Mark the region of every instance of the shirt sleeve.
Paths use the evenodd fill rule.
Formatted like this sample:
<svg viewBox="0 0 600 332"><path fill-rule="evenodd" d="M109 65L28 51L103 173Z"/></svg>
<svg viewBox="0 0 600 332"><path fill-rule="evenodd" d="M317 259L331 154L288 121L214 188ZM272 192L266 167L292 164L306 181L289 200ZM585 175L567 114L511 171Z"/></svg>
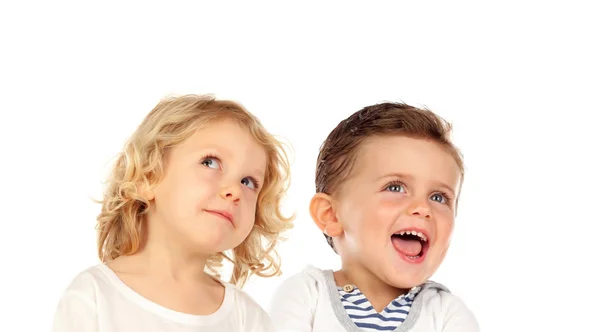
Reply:
<svg viewBox="0 0 600 332"><path fill-rule="evenodd" d="M310 332L312 329L314 314L318 292L316 285L316 281L311 279L304 275L300 274L291 277L283 282L276 290L271 303L270 314L276 331L281 332Z"/></svg>
<svg viewBox="0 0 600 332"><path fill-rule="evenodd" d="M52 332L98 332L97 314L94 302L85 295L85 294L72 291L64 294L59 303L56 310L53 323Z"/></svg>
<svg viewBox="0 0 600 332"><path fill-rule="evenodd" d="M450 305L447 312L446 317L444 324L443 332L480 332L480 328L478 322L475 317L473 313L465 304L461 299L457 297L453 297L453 300Z"/></svg>

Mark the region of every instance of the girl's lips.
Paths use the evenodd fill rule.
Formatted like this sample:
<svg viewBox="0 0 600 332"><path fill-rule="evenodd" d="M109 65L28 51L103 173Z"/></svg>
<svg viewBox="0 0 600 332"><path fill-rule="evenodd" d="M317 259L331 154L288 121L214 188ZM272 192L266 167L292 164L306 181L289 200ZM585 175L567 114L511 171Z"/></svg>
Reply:
<svg viewBox="0 0 600 332"><path fill-rule="evenodd" d="M215 215L227 220L233 225L234 225L233 218L232 214L226 211L218 210L205 210L205 212Z"/></svg>

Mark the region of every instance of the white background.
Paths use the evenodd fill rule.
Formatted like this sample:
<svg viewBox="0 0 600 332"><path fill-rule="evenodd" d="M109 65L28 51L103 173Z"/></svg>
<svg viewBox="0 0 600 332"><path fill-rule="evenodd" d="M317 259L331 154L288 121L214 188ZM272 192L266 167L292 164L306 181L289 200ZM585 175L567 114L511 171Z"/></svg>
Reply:
<svg viewBox="0 0 600 332"><path fill-rule="evenodd" d="M313 173L319 145L338 122L363 106L385 100L403 101L419 106L427 106L454 123L455 141L465 154L467 171L452 248L434 280L444 283L473 309L484 331L598 331L598 234L599 150L598 125L600 74L598 43L600 27L596 8L573 1L532 3L523 1L492 4L447 2L416 5L375 2L353 5L343 2L256 3L182 4L95 4L22 1L17 5L4 2L0 5L0 165L1 277L0 288L0 331L49 331L56 302L72 278L84 268L97 263L94 224L100 207L90 200L100 196L111 159L150 109L167 93L213 93L219 98L235 98L256 114L271 132L284 136L294 145L293 183L285 210L298 212L296 227L281 248L285 278L309 264L334 269L339 263L306 212L314 188ZM245 289L267 308L274 287L283 279L254 280Z"/></svg>

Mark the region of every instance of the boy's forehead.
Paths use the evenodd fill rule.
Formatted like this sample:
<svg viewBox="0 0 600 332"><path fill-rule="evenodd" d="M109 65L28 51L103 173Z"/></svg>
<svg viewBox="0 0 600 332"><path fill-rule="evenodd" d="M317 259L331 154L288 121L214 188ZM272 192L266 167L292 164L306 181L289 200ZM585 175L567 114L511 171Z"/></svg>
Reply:
<svg viewBox="0 0 600 332"><path fill-rule="evenodd" d="M397 135L371 137L364 141L358 149L355 162L353 176L362 174L371 177L379 178L388 174L409 173L417 173L435 177L437 181L444 182L450 186L454 186L460 176L460 171L454 158L438 144L430 140L420 139Z"/></svg>
<svg viewBox="0 0 600 332"><path fill-rule="evenodd" d="M373 136L369 137L362 142L358 148L356 156L364 161L371 161L376 164L381 161L385 161L393 158L402 157L410 153L410 150L416 149L415 144L418 144L425 140L410 138L406 136L396 135L383 135L379 136Z"/></svg>

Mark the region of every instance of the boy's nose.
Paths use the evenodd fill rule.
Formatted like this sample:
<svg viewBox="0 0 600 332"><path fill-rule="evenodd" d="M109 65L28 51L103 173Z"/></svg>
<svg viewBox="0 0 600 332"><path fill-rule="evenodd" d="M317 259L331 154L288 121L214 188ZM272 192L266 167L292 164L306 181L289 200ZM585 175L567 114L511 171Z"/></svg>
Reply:
<svg viewBox="0 0 600 332"><path fill-rule="evenodd" d="M419 209L415 209L412 213L412 215L419 216L429 219L431 216L429 209L425 208L417 208Z"/></svg>
<svg viewBox="0 0 600 332"><path fill-rule="evenodd" d="M409 208L409 214L413 215L414 216L419 216L427 219L431 218L431 211L427 203L420 200L415 200L415 201Z"/></svg>

